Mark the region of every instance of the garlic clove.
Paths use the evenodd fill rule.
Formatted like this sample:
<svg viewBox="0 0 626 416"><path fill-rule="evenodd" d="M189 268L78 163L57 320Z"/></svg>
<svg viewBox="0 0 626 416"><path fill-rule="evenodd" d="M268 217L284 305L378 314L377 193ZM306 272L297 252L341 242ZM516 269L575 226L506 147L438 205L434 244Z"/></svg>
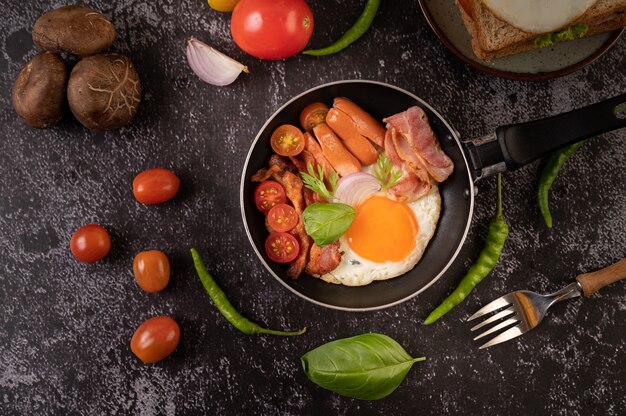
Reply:
<svg viewBox="0 0 626 416"><path fill-rule="evenodd" d="M249 72L246 66L213 48L202 42L194 37L190 37L187 41L186 54L189 65L195 74L204 81L212 85L221 86L228 85L235 81L241 72Z"/></svg>

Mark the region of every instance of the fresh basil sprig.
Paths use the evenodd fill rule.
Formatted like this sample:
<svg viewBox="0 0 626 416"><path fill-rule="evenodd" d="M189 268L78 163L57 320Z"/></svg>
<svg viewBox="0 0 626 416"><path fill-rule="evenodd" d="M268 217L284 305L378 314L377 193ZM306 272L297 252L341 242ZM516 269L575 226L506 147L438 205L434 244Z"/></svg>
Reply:
<svg viewBox="0 0 626 416"><path fill-rule="evenodd" d="M405 378L413 363L425 360L425 357L413 358L395 341L386 335L371 333L333 341L316 348L308 352L301 357L303 368L308 378L315 383L324 388L344 396L364 400L378 400L392 393Z"/></svg>
<svg viewBox="0 0 626 416"><path fill-rule="evenodd" d="M328 181L331 188L329 191L324 181L324 172L321 165L317 165L317 174L311 162L307 166L308 173L304 172L300 172L305 187L316 192L328 200L334 200L334 193L337 189L338 175L334 170L329 176Z"/></svg>
<svg viewBox="0 0 626 416"><path fill-rule="evenodd" d="M398 170L393 170L394 165L392 161L383 153L379 157L376 163L376 167L374 169L374 174L377 179L381 184L382 187L381 190L384 191L396 185L401 177L402 176L402 172Z"/></svg>
<svg viewBox="0 0 626 416"><path fill-rule="evenodd" d="M302 217L305 229L307 233L319 247L323 247L336 241L348 230L354 219L356 212L351 206L340 203L323 203L320 202L309 205L303 212Z"/></svg>

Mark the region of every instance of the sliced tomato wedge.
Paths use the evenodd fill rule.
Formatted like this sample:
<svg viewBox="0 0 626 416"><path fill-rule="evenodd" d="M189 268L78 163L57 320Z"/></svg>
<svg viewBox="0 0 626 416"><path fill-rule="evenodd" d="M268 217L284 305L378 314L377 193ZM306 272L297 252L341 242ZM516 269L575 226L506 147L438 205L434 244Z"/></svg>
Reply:
<svg viewBox="0 0 626 416"><path fill-rule="evenodd" d="M324 122L327 114L329 112L329 108L326 104L319 102L314 102L314 103L307 105L302 111L300 115L300 123L305 131L310 131L316 126Z"/></svg>
<svg viewBox="0 0 626 416"><path fill-rule="evenodd" d="M471 9L469 7L467 0L458 0L459 3L466 13L471 17L472 17Z"/></svg>
<svg viewBox="0 0 626 416"><path fill-rule="evenodd" d="M294 236L285 232L273 232L267 239L265 243L265 249L268 256L272 261L280 263L287 263L293 260L298 256L300 248L298 242Z"/></svg>
<svg viewBox="0 0 626 416"><path fill-rule="evenodd" d="M256 206L259 210L265 214L267 214L271 208L278 204L284 204L286 201L286 197L284 189L279 183L267 180L261 183L255 188L254 198Z"/></svg>
<svg viewBox="0 0 626 416"><path fill-rule="evenodd" d="M299 128L292 125L286 124L277 128L272 134L270 143L274 152L282 156L296 156L304 150L305 143L303 134Z"/></svg>
<svg viewBox="0 0 626 416"><path fill-rule="evenodd" d="M294 228L297 224L299 220L299 216L292 206L285 204L278 204L271 208L267 215L268 224L274 231L281 232L285 232Z"/></svg>

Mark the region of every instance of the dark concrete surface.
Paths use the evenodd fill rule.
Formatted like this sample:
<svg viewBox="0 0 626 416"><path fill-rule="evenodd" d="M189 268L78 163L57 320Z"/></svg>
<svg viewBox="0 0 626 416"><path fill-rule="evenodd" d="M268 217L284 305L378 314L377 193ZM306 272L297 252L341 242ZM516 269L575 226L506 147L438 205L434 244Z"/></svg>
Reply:
<svg viewBox="0 0 626 416"><path fill-rule="evenodd" d="M499 125L553 114L626 92L625 38L594 64L570 76L544 83L522 83L489 77L465 66L441 46L419 13L417 2L385 1L371 31L353 47L328 58L296 57L275 63L247 57L230 39L228 15L210 11L204 1L85 1L111 18L119 34L112 48L133 58L144 86L143 102L134 121L120 130L97 134L84 128L68 113L56 128L38 131L22 124L10 105L10 89L22 65L37 52L29 37L37 16L63 3L30 1L3 1L0 31L0 342L0 414L272 415L353 414L623 415L626 408L625 334L626 287L621 281L589 299L575 299L555 307L541 327L517 340L479 352L463 319L485 302L514 289L528 288L547 293L561 288L579 273L605 267L626 254L626 130L591 139L562 171L551 192L555 227L547 231L536 206L535 193L539 161L505 176L504 205L511 232L499 265L466 302L433 327L422 327L421 320L455 285L479 251L493 209L494 179L481 184L469 237L452 269L429 290L404 304L377 312L351 313L325 309L293 296L260 266L246 238L239 212L239 177L249 145L267 117L292 96L318 84L341 79L372 79L398 85L424 98L447 117L465 138L483 135ZM303 353L327 341L370 331L384 333L396 339L412 356L427 355L428 361L416 364L396 392L374 403L352 400L327 392L307 380L298 361ZM246 316L269 327L309 328L307 335L289 339L238 334L217 312L193 272L187 248L197 247L227 294ZM251 74L222 89L204 84L189 70L184 55L184 40L189 35L197 36L249 66ZM135 328L145 319L160 314L170 315L181 324L182 340L172 357L153 365L143 365L128 349ZM131 181L139 171L154 167L170 167L181 177L182 187L174 201L158 206L142 206L132 198ZM309 1L317 22L312 44L320 46L336 38L358 17L363 1ZM172 283L160 294L146 294L137 287L132 276L132 258L138 251L157 248L166 252L172 261ZM77 263L69 251L70 236L79 226L92 222L101 224L111 231L113 247L107 259L92 265Z"/></svg>

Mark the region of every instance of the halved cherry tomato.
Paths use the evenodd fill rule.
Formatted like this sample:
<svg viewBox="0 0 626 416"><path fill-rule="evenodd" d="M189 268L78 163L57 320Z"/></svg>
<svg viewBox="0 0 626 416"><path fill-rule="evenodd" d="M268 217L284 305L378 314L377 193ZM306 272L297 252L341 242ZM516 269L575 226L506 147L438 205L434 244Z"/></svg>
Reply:
<svg viewBox="0 0 626 416"><path fill-rule="evenodd" d="M272 134L270 143L274 152L282 156L296 156L301 153L305 146L304 136L300 129L292 125L286 124L277 128Z"/></svg>
<svg viewBox="0 0 626 416"><path fill-rule="evenodd" d="M233 39L240 48L251 55L261 59L275 60L290 57L302 51L307 44L313 32L314 20L311 10L304 0L240 0L234 9L231 18L231 31Z"/></svg>
<svg viewBox="0 0 626 416"><path fill-rule="evenodd" d="M326 104L319 102L314 102L314 103L307 105L302 111L300 115L300 123L305 131L310 131L316 126L324 122L327 114L329 112L329 108Z"/></svg>
<svg viewBox="0 0 626 416"><path fill-rule="evenodd" d="M133 181L133 193L138 202L145 204L158 204L172 199L178 191L180 183L179 179L172 171L161 168L157 168L144 171L138 174Z"/></svg>
<svg viewBox="0 0 626 416"><path fill-rule="evenodd" d="M279 204L271 208L267 215L268 224L274 231L281 232L285 232L294 228L297 224L300 218L294 208L286 204Z"/></svg>
<svg viewBox="0 0 626 416"><path fill-rule="evenodd" d="M286 198L284 188L279 183L267 180L261 183L256 187L254 196L256 207L265 214L273 207L278 204L283 204L286 202Z"/></svg>
<svg viewBox="0 0 626 416"><path fill-rule="evenodd" d="M138 284L145 292L154 293L163 290L168 284L170 277L170 264L166 255L162 252L158 250L142 251L136 255L133 262L133 273Z"/></svg>
<svg viewBox="0 0 626 416"><path fill-rule="evenodd" d="M265 249L268 256L272 261L280 263L287 263L295 259L299 253L299 243L293 235L285 232L273 232L267 239L265 243Z"/></svg>
<svg viewBox="0 0 626 416"><path fill-rule="evenodd" d="M152 363L163 359L171 354L176 348L180 339L180 329L178 325L172 318L165 316L158 316L147 320L139 326L133 335L130 344L131 350L139 359L145 363Z"/></svg>
<svg viewBox="0 0 626 416"><path fill-rule="evenodd" d="M467 0L458 0L460 5L469 16L472 17L471 9L469 7Z"/></svg>
<svg viewBox="0 0 626 416"><path fill-rule="evenodd" d="M71 252L78 261L83 262L92 263L100 260L106 256L110 250L111 244L109 234L106 229L99 225L95 224L88 224L78 229L71 237L70 246Z"/></svg>

